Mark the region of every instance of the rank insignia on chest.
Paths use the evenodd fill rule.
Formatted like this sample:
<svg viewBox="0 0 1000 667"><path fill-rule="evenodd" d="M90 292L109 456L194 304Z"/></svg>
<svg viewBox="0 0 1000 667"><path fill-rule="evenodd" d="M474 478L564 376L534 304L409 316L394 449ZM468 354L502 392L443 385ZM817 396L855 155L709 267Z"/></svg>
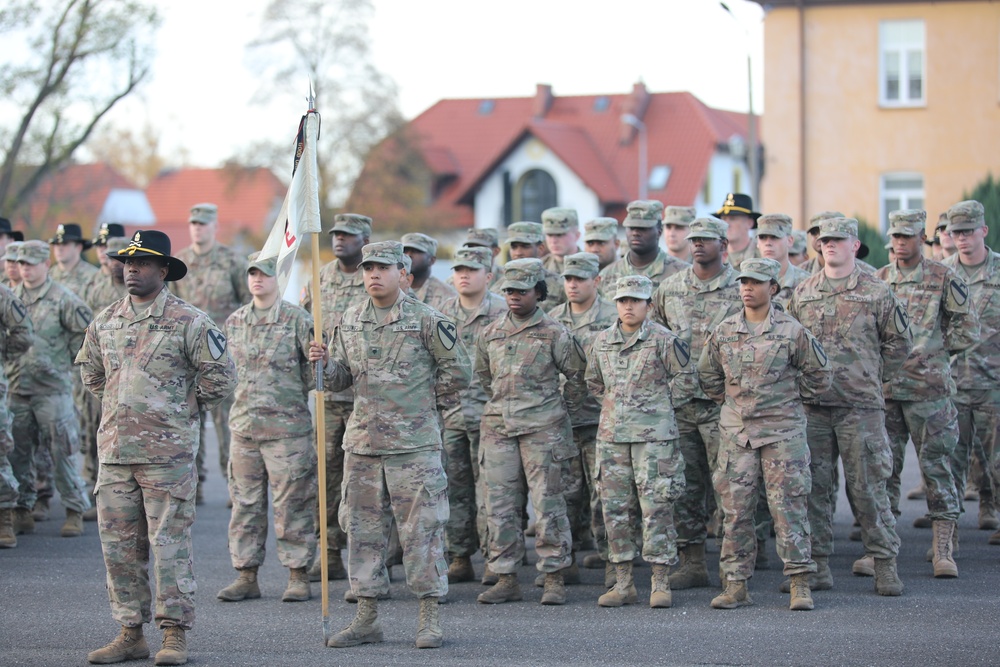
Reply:
<svg viewBox="0 0 1000 667"><path fill-rule="evenodd" d="M372 359L376 359L380 358L380 347L372 346L368 348L368 358Z"/></svg>

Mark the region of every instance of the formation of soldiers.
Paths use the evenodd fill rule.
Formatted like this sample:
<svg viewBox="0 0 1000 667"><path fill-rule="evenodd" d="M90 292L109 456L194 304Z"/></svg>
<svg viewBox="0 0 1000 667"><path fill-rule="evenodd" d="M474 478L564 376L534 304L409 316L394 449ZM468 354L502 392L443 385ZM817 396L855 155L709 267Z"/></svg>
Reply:
<svg viewBox="0 0 1000 667"><path fill-rule="evenodd" d="M857 221L831 210L814 215L799 232L788 215L757 213L749 196L734 192L712 218L650 199L630 203L624 221L600 217L581 225L574 209L554 208L505 230L472 229L454 257L448 282L431 276L439 242L422 232L373 243L373 220L361 214L337 214L330 229L334 259L320 270L320 285L306 284L298 307L280 299L274 259L244 258L216 241L218 208L201 203L190 210L191 246L173 255L166 236L108 225L90 242L76 225L62 225L50 242L15 240L8 222L0 220L6 286L0 288L4 360L0 461L0 547L12 547L47 517L55 488L67 512L61 535L80 536L85 520L98 518L112 611L122 633L87 659L102 664L150 656L142 626L154 620L165 634L156 664L184 664L195 610L190 529L205 477L205 424L212 419L233 507L228 539L236 580L216 595L227 603L258 597L271 490L279 560L290 572L284 602L310 600L310 581L348 578L357 616L326 643L337 648L384 640L377 604L389 597L389 567L403 563L409 588L421 601L415 645L433 649L443 643L439 606L452 584L481 580L483 605L523 600L518 570L526 561L525 538L533 535L542 605L565 605L565 586L580 583L579 567L603 569L605 586L596 603L609 608L638 603L633 563L651 564L649 607L671 607L673 590L711 586L704 546L710 534L721 540L716 609L752 605L748 582L769 557L768 539L775 534L791 610L814 609L813 591L832 588L832 526L840 462L863 553L852 574L872 577L879 595L901 596L904 586L897 573L900 476L908 441L917 452L927 513L916 525L933 529L927 557L936 578L956 577L957 524L968 491L979 494L979 524L1000 545L996 503L1000 307L993 294L1000 282L1000 257L985 245L985 209L976 201L959 202L942 215L929 241L924 210L892 211L888 232L894 261L878 270L864 263ZM320 368L325 384L328 543L318 544L316 453L308 400ZM322 299L324 341L313 340L309 307ZM80 258L90 246L98 247L99 270ZM487 563L480 577L472 566L477 552ZM155 592L146 572L152 550Z"/></svg>

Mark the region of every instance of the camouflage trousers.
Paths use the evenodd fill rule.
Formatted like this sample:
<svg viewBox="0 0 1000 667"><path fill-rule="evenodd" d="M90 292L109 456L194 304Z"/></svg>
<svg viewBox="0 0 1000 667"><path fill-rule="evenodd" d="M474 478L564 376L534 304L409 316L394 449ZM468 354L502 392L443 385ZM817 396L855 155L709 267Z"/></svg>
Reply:
<svg viewBox="0 0 1000 667"><path fill-rule="evenodd" d="M580 452L580 457L574 457L571 461L578 460L583 470L585 485L585 497L589 503L589 527L597 547L597 553L603 560L608 561L608 541L599 486L597 482L597 426L586 426L574 428L573 433L574 439ZM586 525L583 519L588 513L580 511L582 527L578 529L580 535L586 530ZM571 516L571 531L574 535L574 546L577 539L572 527L573 520Z"/></svg>
<svg viewBox="0 0 1000 667"><path fill-rule="evenodd" d="M575 455L563 461L563 473L562 482L571 534L571 548L574 553L578 551L582 542L586 539L590 530L590 505L591 497L588 492L591 486L587 481L584 458L582 448L587 442L591 443L591 451L596 449L597 425L573 428L572 433L576 451L580 452L579 456Z"/></svg>
<svg viewBox="0 0 1000 667"><path fill-rule="evenodd" d="M674 524L674 502L683 495L685 462L676 440L627 443L598 442L596 447L598 462L595 476L599 485L608 542L609 561L615 563L631 562L638 554L636 546L641 542L643 559L649 563L672 564L677 560L677 534ZM635 521L636 516L641 517L640 522Z"/></svg>
<svg viewBox="0 0 1000 667"><path fill-rule="evenodd" d="M201 411L199 415L199 444L196 456L197 471L199 480L204 481L207 475L206 452L206 430L207 420L211 417L217 438L220 471L225 476L228 469L229 450L231 437L229 426L229 416L234 399L232 394L223 401L210 411Z"/></svg>
<svg viewBox="0 0 1000 667"><path fill-rule="evenodd" d="M11 427L12 417L7 405L7 399L6 386L0 386L0 509L12 509L16 507L19 494L19 486L8 457L13 454L14 444Z"/></svg>
<svg viewBox="0 0 1000 667"><path fill-rule="evenodd" d="M316 548L315 508L317 491L315 442L311 435L280 439L258 440L248 435L233 433L230 451L228 486L233 505L229 527L229 550L234 568L258 567L263 563L268 529L268 489L273 499L275 537L279 561L287 568L308 567L315 556Z"/></svg>
<svg viewBox="0 0 1000 667"><path fill-rule="evenodd" d="M194 594L196 586L193 570L193 555L191 529L195 516L196 473L193 461L168 465L142 464L129 465L102 464L99 471L96 495L99 520L98 526L107 574L107 586L113 619L123 626L135 627L151 621L152 594L150 588L148 567L151 550L154 559L153 574L156 586L155 619L159 627L177 626L189 630L194 622Z"/></svg>
<svg viewBox="0 0 1000 667"><path fill-rule="evenodd" d="M446 530L446 550L449 558L470 557L481 547L488 545L485 503L485 482L480 469L480 432L445 428L443 435L443 458L447 476L450 513Z"/></svg>
<svg viewBox="0 0 1000 667"><path fill-rule="evenodd" d="M856 518L860 525L866 555L881 559L897 557L900 543L885 484L892 472L892 457L885 428L885 412L879 409L859 409L806 405L808 443L811 457L812 491L809 496L809 522L812 535L812 556L830 556L833 552L833 503L837 492L836 471L838 455L842 459L846 486L850 494Z"/></svg>
<svg viewBox="0 0 1000 667"><path fill-rule="evenodd" d="M944 520L957 521L960 514L959 493L952 470L951 463L959 438L958 413L950 397L927 401L886 401L886 430L888 434L893 463L892 474L887 482L887 490L893 515L899 517L900 481L908 438L913 440L925 488L928 513L932 520Z"/></svg>
<svg viewBox="0 0 1000 667"><path fill-rule="evenodd" d="M722 431L717 466L712 478L724 513L724 533L720 556L720 567L728 580L748 580L753 576L757 547L755 527L761 487L765 489L767 506L774 521L777 551L784 564L785 576L815 572L816 566L811 557L810 525L808 515L808 500L812 485L810 470L810 454L804 433L793 434L786 440L754 449L740 445L726 430Z"/></svg>
<svg viewBox="0 0 1000 667"><path fill-rule="evenodd" d="M18 507L32 509L37 499L35 480L36 472L34 464L37 450L44 449L50 453L53 461L53 481L65 507L82 513L91 507L86 487L80 475L78 461L79 442L78 423L70 394L24 396L13 393L10 398L10 408L13 416L12 427L14 450L9 459L19 486Z"/></svg>
<svg viewBox="0 0 1000 667"><path fill-rule="evenodd" d="M99 462L98 464L97 430L100 424L101 416L101 400L86 390L82 403L78 403L82 412L80 416L81 430L81 451L84 457L83 468L83 473L85 481L92 485L96 484Z"/></svg>
<svg viewBox="0 0 1000 667"><path fill-rule="evenodd" d="M342 495L342 486L344 478L344 451L342 446L347 422L353 410L353 403L341 401L326 401L324 408L326 465L327 539L327 550L339 551L347 547L347 538L339 523L339 513ZM319 524L317 504L315 523L318 537Z"/></svg>
<svg viewBox="0 0 1000 667"><path fill-rule="evenodd" d="M35 487L36 501L39 500L49 501L53 497L55 492L53 482L53 477L55 468L52 453L49 448L39 447L35 451L34 461L33 459L35 474Z"/></svg>
<svg viewBox="0 0 1000 667"><path fill-rule="evenodd" d="M707 535L707 523L714 493L711 474L715 467L718 454L720 406L709 400L695 399L675 409L675 416L679 431L678 445L684 460L685 491L674 505L674 519L678 535L677 542L679 549L691 544L704 543Z"/></svg>
<svg viewBox="0 0 1000 667"><path fill-rule="evenodd" d="M507 436L501 419L484 417L482 424L481 447L486 489L489 543L489 567L496 574L516 573L524 557L523 514L521 499L527 493L530 498L536 518L535 550L538 556L537 569L548 574L568 567L571 562L571 535L562 480L565 461L576 453L568 419L537 432L515 436Z"/></svg>
<svg viewBox="0 0 1000 667"><path fill-rule="evenodd" d="M449 513L447 482L439 450L425 450L402 454L371 457L345 452L343 495L340 508L340 522L348 540L348 574L352 590L357 597L375 597L389 592L389 577L386 562L391 523L395 519L403 554L403 564L409 589L419 598L446 595L448 591L448 566L444 556L444 535Z"/></svg>
<svg viewBox="0 0 1000 667"><path fill-rule="evenodd" d="M959 439L951 461L953 474L960 499L963 496L970 469L970 461L977 458L980 463L981 479L972 481L979 483L980 493L996 499L1000 483L1000 451L997 446L997 435L1000 428L1000 391L973 391L959 390L954 397L954 403L958 413Z"/></svg>

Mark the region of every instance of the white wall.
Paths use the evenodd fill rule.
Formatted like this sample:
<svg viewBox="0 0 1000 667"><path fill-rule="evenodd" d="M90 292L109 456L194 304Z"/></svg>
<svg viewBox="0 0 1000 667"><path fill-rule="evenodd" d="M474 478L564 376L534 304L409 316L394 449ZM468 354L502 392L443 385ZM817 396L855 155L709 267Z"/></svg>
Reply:
<svg viewBox="0 0 1000 667"><path fill-rule="evenodd" d="M731 155L716 152L711 159L708 170L710 181L710 190L707 200L703 198L703 189L699 191L694 204L699 217L713 215L725 201L726 195L732 192L750 193L750 179L749 170L745 161L734 159ZM739 170L741 185L739 189L735 188L734 170Z"/></svg>

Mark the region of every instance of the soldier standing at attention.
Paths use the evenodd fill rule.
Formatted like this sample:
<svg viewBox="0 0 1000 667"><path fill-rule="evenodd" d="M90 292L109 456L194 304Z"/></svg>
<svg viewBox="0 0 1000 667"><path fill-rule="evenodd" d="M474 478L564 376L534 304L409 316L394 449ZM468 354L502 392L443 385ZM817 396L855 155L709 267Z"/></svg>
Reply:
<svg viewBox="0 0 1000 667"><path fill-rule="evenodd" d="M669 255L689 265L694 262L691 253L690 243L687 239L687 235L690 224L697 216L695 207L667 206L664 211L663 227L663 239Z"/></svg>
<svg viewBox="0 0 1000 667"><path fill-rule="evenodd" d="M665 608L673 605L667 570L677 557L673 504L684 491L684 460L677 443L678 433L672 404L693 385L690 379L677 379L691 373L689 347L670 331L646 318L651 309L652 282L645 276L620 277L615 297L618 320L594 338L585 379L591 392L602 399L595 470L599 482L610 558L615 574L613 587L598 599L599 606L617 607L638 602L633 576L633 560L637 555L636 546L641 540L643 560L652 563L650 608Z"/></svg>
<svg viewBox="0 0 1000 667"><path fill-rule="evenodd" d="M629 275L644 275L652 281L655 290L658 285L669 277L688 268L688 264L665 253L659 246L659 239L663 232L663 204L656 200L639 200L629 203L627 210L627 215L622 224L625 229L629 250L621 259L601 271L602 296L606 299L613 298L619 278Z"/></svg>
<svg viewBox="0 0 1000 667"><path fill-rule="evenodd" d="M728 316L709 336L698 363L700 387L721 406L719 456L713 479L725 516L720 568L725 573L724 592L712 600L711 607L725 609L752 604L746 582L752 577L759 540L755 539L755 513L761 481L766 489L766 501L775 524L778 551L791 582L790 610L810 610L814 608L807 577L817 569L811 555L807 500L811 487L805 413L802 402L828 391L833 378L826 355L819 342L793 318L773 307L771 301L779 292L780 263L770 258L745 258L738 276L743 312Z"/></svg>
<svg viewBox="0 0 1000 667"><path fill-rule="evenodd" d="M82 259L82 252L92 247L91 241L83 240L81 227L77 224L72 223L57 226L56 236L49 240L57 264L51 268L50 274L53 280L60 283L75 294L82 300L86 302L86 287L98 269Z"/></svg>
<svg viewBox="0 0 1000 667"><path fill-rule="evenodd" d="M486 478L490 569L498 575L498 583L477 597L480 603L495 604L523 599L516 573L524 554L520 497L524 496L526 484L536 515L537 570L545 574L542 605L565 605L565 591L562 571L571 565L571 535L561 481L564 461L579 454L572 438L570 415L578 411L586 394L583 350L567 329L542 311L538 304L547 297L542 261L532 258L509 261L504 268L504 279L500 284L510 312L487 327L477 342L476 372L489 398L482 417L483 472ZM560 390L560 374L565 377L565 396Z"/></svg>
<svg viewBox="0 0 1000 667"><path fill-rule="evenodd" d="M234 391L236 374L225 336L205 314L168 292L164 282L180 280L188 272L183 262L171 256L170 240L162 231L136 231L128 247L111 258L124 263L128 296L102 312L89 327L76 360L86 388L102 398L102 420L98 441L100 465L96 495L101 539L112 617L123 627L112 643L88 654L88 662L102 664L148 658L149 652L142 626L152 621L148 565L150 550L154 558L153 576L156 582L155 620L164 633L162 647L155 657L156 665L177 665L187 663L186 632L193 626L195 583L191 534L198 481L195 460L199 412L212 407Z"/></svg>
<svg viewBox="0 0 1000 667"><path fill-rule="evenodd" d="M186 281L175 284L176 293L181 299L205 312L218 326L223 326L230 314L251 300L245 277L245 258L230 248L217 242L218 210L216 204L202 203L192 207L189 217L189 232L191 245L178 252L178 259L186 264L191 277ZM205 429L207 417L212 418L218 443L220 470L224 476L227 472L230 439L229 416L233 400L231 392L209 412L200 415L199 447L197 454L198 477L197 502L202 503L202 484L207 476Z"/></svg>
<svg viewBox="0 0 1000 667"><path fill-rule="evenodd" d="M544 210L541 215L541 220L546 246L549 250L543 261L546 270L557 275L562 275L564 257L581 251L577 244L580 238L578 214L575 209L555 207Z"/></svg>
<svg viewBox="0 0 1000 667"><path fill-rule="evenodd" d="M508 238L510 260L533 258L540 258L544 245L544 238L541 224L533 222L515 222L508 227ZM563 280L561 274L549 271L543 267L543 279L546 284L547 293L546 308L550 310L566 301ZM503 292L497 282L492 290L499 294Z"/></svg>
<svg viewBox="0 0 1000 667"><path fill-rule="evenodd" d="M586 252L596 255L599 259L599 268L602 269L618 260L620 242L618 236L618 222L614 218L602 217L587 222L584 227L584 244Z"/></svg>
<svg viewBox="0 0 1000 667"><path fill-rule="evenodd" d="M788 253L789 262L797 267L801 267L808 259L807 248L808 238L806 232L802 230L793 230L792 235L793 241Z"/></svg>
<svg viewBox="0 0 1000 667"><path fill-rule="evenodd" d="M12 242L7 245L4 257L5 279L4 284L13 290L21 281L20 270L17 261L17 256L20 248L23 242Z"/></svg>
<svg viewBox="0 0 1000 667"><path fill-rule="evenodd" d="M948 229L949 222L948 211L940 214L936 229L936 236L940 242L941 261L958 253L958 249L953 235Z"/></svg>
<svg viewBox="0 0 1000 667"><path fill-rule="evenodd" d="M832 531L836 460L838 453L843 462L845 481L861 531L866 555L873 556L876 588L880 595L900 596L904 588L896 572L896 558L900 543L885 484L892 472L892 458L885 427L885 404L882 391L883 383L894 381L913 345L906 309L894 296L888 285L857 266L858 221L848 218L830 218L821 222L819 235L824 259L823 269L798 286L787 310L817 337L828 355L834 377L831 390L805 400L813 486L809 499L809 520L817 572L809 587L813 590L833 588L828 559L833 550Z"/></svg>
<svg viewBox="0 0 1000 667"><path fill-rule="evenodd" d="M499 235L498 229L493 228L472 228L467 231L466 241L464 242L463 247L481 247L488 248L491 252L492 257L490 272L492 276L489 283L488 287L491 291L494 286L500 279L501 271L496 264L496 259L500 254ZM447 283L453 284L452 275Z"/></svg>
<svg viewBox="0 0 1000 667"><path fill-rule="evenodd" d="M14 452L14 443L11 426L11 415L8 405L8 381L4 369L0 366L0 548L13 548L18 545L14 528L14 517L19 496L19 485L8 458ZM10 289L0 286L0 331L2 335L3 347L0 352L5 359L12 359L27 352L33 343L33 328L25 306Z"/></svg>
<svg viewBox="0 0 1000 667"><path fill-rule="evenodd" d="M761 214L753 210L752 198L748 195L740 193L729 193L722 207L714 215L727 223L729 244L728 249L728 256L729 262L734 269L739 269L741 261L748 258L757 257L757 246L750 232L757 227L757 221Z"/></svg>
<svg viewBox="0 0 1000 667"><path fill-rule="evenodd" d="M808 278L811 274L807 273L791 263L789 259L789 253L794 242L792 234L792 221L789 216L782 214L768 214L758 217L756 238L757 256L775 260L781 266L778 279L779 291L771 300L771 302L785 308L798 284Z"/></svg>
<svg viewBox="0 0 1000 667"><path fill-rule="evenodd" d="M328 640L328 646L340 648L383 641L383 633L377 618L377 597L388 592L389 583L386 559L391 513L398 528L409 589L421 600L416 642L417 648L439 648L443 639L437 600L448 593L448 567L444 557L444 532L449 512L447 480L441 458L441 428L461 428L461 392L467 388L471 376L469 360L455 324L430 307L405 295L399 287L404 272L402 243L389 240L364 246L361 267L369 299L346 310L333 341L325 372L334 391L355 385L355 403L344 440L345 449L342 524L348 538L349 579L358 604L357 615L349 626ZM314 361L324 358L324 345L313 342L309 358Z"/></svg>
<svg viewBox="0 0 1000 667"><path fill-rule="evenodd" d="M408 272L412 277L411 287L418 300L439 311L445 302L457 296L455 290L440 280L431 275L431 268L436 261L436 254L438 247L437 240L425 234L419 233L410 233L403 236L401 240L405 254L411 259L412 265Z"/></svg>

